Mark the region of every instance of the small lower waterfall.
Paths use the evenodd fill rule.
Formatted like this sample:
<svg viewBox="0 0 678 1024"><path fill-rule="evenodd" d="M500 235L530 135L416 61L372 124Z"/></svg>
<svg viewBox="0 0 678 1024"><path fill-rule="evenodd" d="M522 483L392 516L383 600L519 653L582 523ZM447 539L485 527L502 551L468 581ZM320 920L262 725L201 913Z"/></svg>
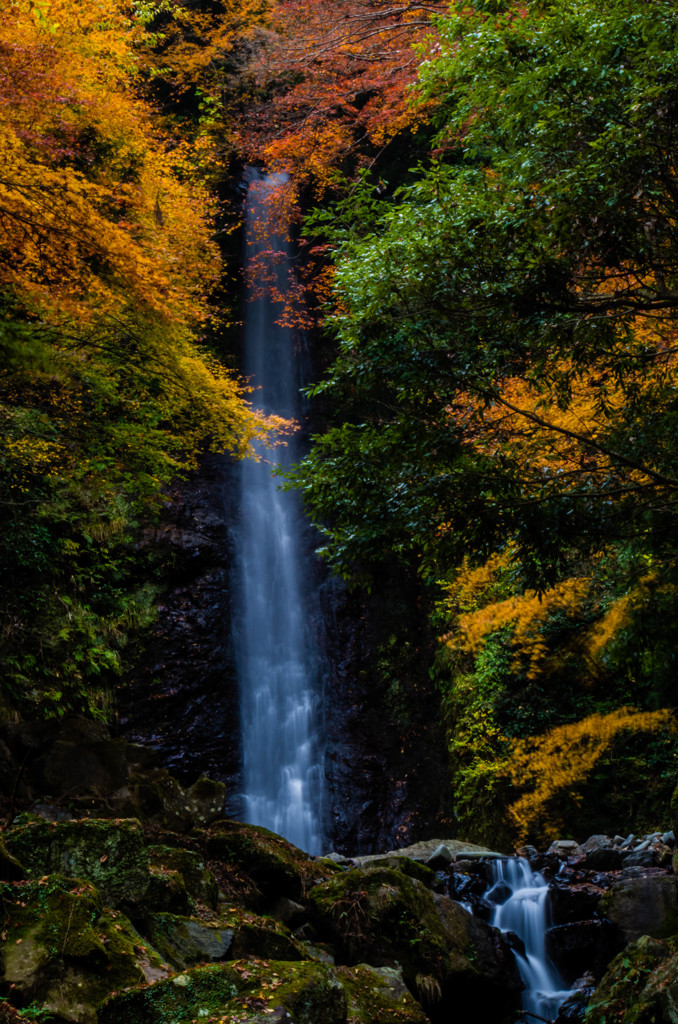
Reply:
<svg viewBox="0 0 678 1024"><path fill-rule="evenodd" d="M307 852L319 853L322 843L322 759L320 737L318 657L307 631L309 592L302 569L305 522L297 493L282 490L273 470L299 457L294 435L285 445L263 453L265 461L245 460L240 467L240 520L236 535L236 592L241 607L234 617L236 658L241 697L243 757L244 820L274 830ZM295 331L275 324L282 311L279 303L259 294L249 285L249 299L245 312L244 371L255 386L254 404L267 412L291 418L299 416L300 359ZM288 243L270 231L266 200L281 178L249 169L246 230L247 262L250 268L266 249L289 255ZM279 293L285 290L288 266L268 271L278 277L274 285Z"/></svg>
<svg viewBox="0 0 678 1024"><path fill-rule="evenodd" d="M492 887L502 882L511 891L504 903L497 905L491 923L502 931L512 931L524 942L525 956L515 951L516 960L525 988L523 995L523 1018L530 1024L536 1021L551 1021L555 1019L559 1007L569 994L554 966L546 955L545 935L548 924L548 885L540 874L532 871L526 859L514 857L506 859L498 859L492 862L493 878Z"/></svg>

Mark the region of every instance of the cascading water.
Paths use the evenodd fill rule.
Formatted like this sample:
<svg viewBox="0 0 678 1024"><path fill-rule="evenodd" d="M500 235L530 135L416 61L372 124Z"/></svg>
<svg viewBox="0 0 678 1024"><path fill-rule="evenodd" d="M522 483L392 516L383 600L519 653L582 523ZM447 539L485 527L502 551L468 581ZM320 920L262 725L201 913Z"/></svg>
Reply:
<svg viewBox="0 0 678 1024"><path fill-rule="evenodd" d="M241 697L243 757L244 820L273 830L308 852L319 853L322 842L322 787L323 772L320 737L318 657L307 631L309 591L301 568L305 525L297 494L282 490L273 469L296 460L299 454L294 437L272 451L263 452L264 461L245 460L240 467L240 523L236 537L236 593L240 595L241 610L235 617L235 645ZM275 323L282 311L279 303L256 293L249 283L244 335L244 371L255 386L254 404L266 412L293 418L299 416L300 360L294 331ZM250 270L267 249L290 256L287 242L268 229L267 198L281 179L249 168L247 176L246 263ZM274 284L279 293L285 289L288 270L278 258Z"/></svg>
<svg viewBox="0 0 678 1024"><path fill-rule="evenodd" d="M524 942L525 956L515 950L516 960L525 988L523 995L523 1019L532 1024L536 1021L551 1021L555 1019L559 1007L570 993L566 990L556 969L546 954L545 936L548 925L548 885L539 873L533 872L525 858L496 859L492 862L493 880L491 888L502 882L510 891L508 898L496 907L491 923L502 931L512 931Z"/></svg>

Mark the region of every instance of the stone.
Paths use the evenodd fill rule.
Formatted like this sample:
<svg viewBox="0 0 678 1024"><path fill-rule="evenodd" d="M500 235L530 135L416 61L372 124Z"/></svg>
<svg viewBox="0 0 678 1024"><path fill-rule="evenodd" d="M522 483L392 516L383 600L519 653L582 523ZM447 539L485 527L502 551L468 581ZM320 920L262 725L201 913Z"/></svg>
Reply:
<svg viewBox="0 0 678 1024"><path fill-rule="evenodd" d="M281 1010L288 1014L294 1024L346 1024L347 1005L346 994L332 967L314 962L290 963L273 961L241 960L236 963L216 964L196 967L150 986L113 995L100 1007L98 1024L157 1024L161 1021L184 1024L203 1018L218 1017L226 1020L252 1023L272 1019L284 1020Z"/></svg>
<svg viewBox="0 0 678 1024"><path fill-rule="evenodd" d="M663 1011L660 998L656 990L651 988L655 972L671 963L674 950L672 945L647 936L643 936L629 945L613 959L600 983L594 992L587 1011L586 1024L608 1024L613 1021L617 1024L675 1024L676 1016ZM671 980L675 983L678 973L674 964L671 974L673 979L664 978L665 986Z"/></svg>
<svg viewBox="0 0 678 1024"><path fill-rule="evenodd" d="M185 797L188 810L192 814L194 826L202 828L224 817L224 809L227 793L225 784L202 775L186 792Z"/></svg>
<svg viewBox="0 0 678 1024"><path fill-rule="evenodd" d="M623 869L628 869L632 867L641 867L645 868L657 866L657 857L654 851L646 848L644 851L636 852L627 855L623 861Z"/></svg>
<svg viewBox="0 0 678 1024"><path fill-rule="evenodd" d="M54 873L87 880L96 886L106 904L115 907L137 904L143 900L150 883L149 860L139 823L134 820L119 821L107 819L57 822L38 821L12 827L4 833L8 853L22 862L31 878Z"/></svg>
<svg viewBox="0 0 678 1024"><path fill-rule="evenodd" d="M427 862L436 849L442 845L450 851L455 861L466 860L473 861L485 858L501 858L505 855L481 846L460 840L448 839L431 839L415 843L407 847L381 854L362 855L353 858L354 863L360 866L365 866L383 857L406 857L413 860Z"/></svg>
<svg viewBox="0 0 678 1024"><path fill-rule="evenodd" d="M621 849L610 845L606 847L602 846L593 849L585 855L583 866L587 871L615 871L620 870L625 860L625 855Z"/></svg>
<svg viewBox="0 0 678 1024"><path fill-rule="evenodd" d="M207 961L221 961L227 958L232 948L234 933L233 928L211 925L189 917L166 914L153 914L144 920L144 931L153 946L161 956L177 970L183 970L188 967Z"/></svg>
<svg viewBox="0 0 678 1024"><path fill-rule="evenodd" d="M572 992L559 1007L558 1013L555 1024L583 1024L588 1004L595 989L595 977L590 971L576 981L572 987Z"/></svg>
<svg viewBox="0 0 678 1024"><path fill-rule="evenodd" d="M489 891L484 898L492 904L501 905L505 903L510 898L513 893L511 887L503 880L497 882Z"/></svg>
<svg viewBox="0 0 678 1024"><path fill-rule="evenodd" d="M285 896L296 901L313 881L323 879L334 873L344 874L340 868L326 859L314 859L268 829L239 822L224 820L213 824L205 834L206 857L208 862L236 869L240 884L249 895L253 909L264 909L281 896Z"/></svg>
<svg viewBox="0 0 678 1024"><path fill-rule="evenodd" d="M504 1012L515 1002L521 987L512 954L500 933L474 917L457 903L427 889L421 882L392 869L368 866L343 873L315 886L308 895L316 928L320 937L335 945L338 959L349 965L365 962L375 966L399 965L408 988L421 1001L425 1012L445 1013L452 1007L462 1015L472 1009L479 1018L491 1019L498 1007Z"/></svg>
<svg viewBox="0 0 678 1024"><path fill-rule="evenodd" d="M515 852L517 856L527 860L531 865L540 859L540 855L538 850L533 846L528 844L517 848Z"/></svg>
<svg viewBox="0 0 678 1024"><path fill-rule="evenodd" d="M674 832L675 831L671 830L666 832L661 836L661 840L664 845L671 846L675 845L675 837Z"/></svg>
<svg viewBox="0 0 678 1024"><path fill-rule="evenodd" d="M608 921L594 919L586 921L578 921L549 928L546 933L546 946L547 954L556 966L565 981L569 985L586 971L591 970L597 977L601 976L617 950L615 930Z"/></svg>
<svg viewBox="0 0 678 1024"><path fill-rule="evenodd" d="M427 867L434 871L443 870L449 866L455 858L447 845L441 843L435 849L428 858L426 862Z"/></svg>
<svg viewBox="0 0 678 1024"><path fill-rule="evenodd" d="M432 869L429 863L425 864L404 856L388 855L368 861L370 867L388 867L399 871L411 877L416 878L429 888L441 891L444 885L436 876L435 871L440 869Z"/></svg>
<svg viewBox="0 0 678 1024"><path fill-rule="evenodd" d="M153 845L148 847L150 863L153 868L176 871L180 874L186 891L193 900L214 910L217 906L218 888L217 883L211 871L207 868L202 855L195 851L181 847L173 847L165 845Z"/></svg>
<svg viewBox="0 0 678 1024"><path fill-rule="evenodd" d="M579 844L573 840L557 840L552 842L546 854L555 854L560 860L565 860L579 855L581 851Z"/></svg>
<svg viewBox="0 0 678 1024"><path fill-rule="evenodd" d="M618 929L626 943L632 942L644 935L657 939L665 938L678 933L678 878L674 875L663 875L638 878L624 878L614 884L601 900L601 910Z"/></svg>
<svg viewBox="0 0 678 1024"><path fill-rule="evenodd" d="M549 895L553 924L564 924L592 918L596 911L603 892L599 886L589 883L560 884L556 882L549 887Z"/></svg>
<svg viewBox="0 0 678 1024"><path fill-rule="evenodd" d="M144 898L144 912L164 912L180 915L190 915L195 908L194 902L187 891L183 877L179 871L151 865L150 870L150 882Z"/></svg>
<svg viewBox="0 0 678 1024"><path fill-rule="evenodd" d="M324 859L329 860L340 866L355 866L355 862L349 858L335 851L331 851L330 853L324 855Z"/></svg>
<svg viewBox="0 0 678 1024"><path fill-rule="evenodd" d="M291 962L309 959L309 954L303 943L291 936L285 928L270 918L261 917L253 920L243 920L236 926L230 955L233 960L251 957Z"/></svg>
<svg viewBox="0 0 678 1024"><path fill-rule="evenodd" d="M581 850L586 853L587 853L600 849L607 849L613 845L612 841L609 836L600 834L602 835L594 835L588 838L581 846Z"/></svg>
<svg viewBox="0 0 678 1024"><path fill-rule="evenodd" d="M2 986L12 991L12 997L22 1002L38 1002L43 1010L55 1014L59 1020L87 1024L97 1024L97 1004L113 989L145 983L145 975L140 962L140 954L146 953L142 939L122 913L102 908L100 897L94 886L86 882L50 875L37 880L0 886L5 929L11 932L11 940L4 942L2 960ZM159 958L155 954L154 965L160 967Z"/></svg>
<svg viewBox="0 0 678 1024"><path fill-rule="evenodd" d="M297 928L307 920L308 912L304 906L286 897L280 897L274 904L271 910L271 916L276 920L286 925L292 929Z"/></svg>
<svg viewBox="0 0 678 1024"><path fill-rule="evenodd" d="M429 1019L407 989L400 971L391 967L374 967L367 965L357 965L353 967L336 967L335 973L346 994L347 1002L347 1020L352 1024L427 1024Z"/></svg>

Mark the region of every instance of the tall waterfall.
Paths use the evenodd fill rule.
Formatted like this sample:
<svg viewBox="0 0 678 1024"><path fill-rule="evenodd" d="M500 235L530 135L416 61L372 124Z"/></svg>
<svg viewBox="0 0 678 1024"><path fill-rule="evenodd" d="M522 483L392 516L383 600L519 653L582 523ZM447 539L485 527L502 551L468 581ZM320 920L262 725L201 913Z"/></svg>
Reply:
<svg viewBox="0 0 678 1024"><path fill-rule="evenodd" d="M282 490L274 468L294 461L299 454L294 435L273 451L263 451L263 461L245 460L240 467L240 521L236 536L236 599L241 605L235 617L235 647L241 697L243 756L244 820L275 831L309 853L319 853L322 843L322 806L323 772L320 733L318 653L308 633L310 591L303 568L305 523L297 493ZM294 418L300 414L301 360L296 332L275 322L282 312L280 304L266 297L256 297L250 282L245 313L244 370L256 388L253 403L266 412ZM250 270L259 255L268 248L290 256L288 242L267 229L266 197L281 179L249 168L246 231L246 262ZM288 268L282 264L275 272L277 290L285 290Z"/></svg>
<svg viewBox="0 0 678 1024"><path fill-rule="evenodd" d="M516 953L516 960L525 988L523 994L523 1017L528 1024L538 1021L549 1021L555 1018L559 1007L570 993L565 989L557 971L546 954L545 935L548 924L548 885L539 873L533 872L525 858L514 858L493 860L493 886L498 882L506 883L511 892L503 904L497 906L491 923L503 931L512 931L524 941L525 955Z"/></svg>

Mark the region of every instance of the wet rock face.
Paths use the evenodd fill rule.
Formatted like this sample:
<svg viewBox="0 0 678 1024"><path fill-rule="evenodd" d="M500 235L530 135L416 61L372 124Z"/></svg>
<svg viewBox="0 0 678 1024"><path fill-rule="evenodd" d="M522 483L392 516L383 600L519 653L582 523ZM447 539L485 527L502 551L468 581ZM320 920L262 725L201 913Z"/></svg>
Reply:
<svg viewBox="0 0 678 1024"><path fill-rule="evenodd" d="M226 457L212 456L205 458L199 471L172 491L161 525L146 534L141 542L162 554L167 592L160 603L158 617L143 645L137 649L136 663L119 697L121 707L120 730L125 739L151 747L162 765L172 771L183 784L191 783L201 774L226 782L230 795L239 792L240 757L238 696L230 631L232 546L228 527L236 512L232 474ZM237 814L241 808L232 796L227 812Z"/></svg>
<svg viewBox="0 0 678 1024"><path fill-rule="evenodd" d="M340 581L330 578L322 582L320 595L323 623L323 646L327 653L327 679L325 685L327 740L325 765L330 813L328 828L334 850L352 855L399 847L440 831L440 821L451 812L444 799L453 792L446 773L447 753L437 694L430 688L427 671L426 624L423 616L418 620L416 585L402 574L385 570L370 595L348 593ZM389 662L392 679L384 678L380 658Z"/></svg>
<svg viewBox="0 0 678 1024"><path fill-rule="evenodd" d="M227 783L226 816L237 817L243 812L239 799L241 763L239 703L232 634L233 526L238 515L234 471L226 459L210 455L190 479L173 489L160 526L143 537L144 544L162 553L167 591L160 604L158 618L137 654L136 663L120 693L120 735L154 750L158 761L186 786L202 773ZM441 809L440 794L447 792L445 742L434 693L413 689L414 677L408 666L390 695L376 681L374 668L381 647L417 605L406 581L386 576L370 598L350 593L310 555L319 539L309 525L303 541L309 553L310 573L319 598L310 609L308 626L321 651L326 730L325 770L327 819L325 823L326 847L353 853L401 845L432 832ZM411 661L422 672L422 652L413 650ZM410 640L402 634L403 650ZM411 631L421 634L420 622Z"/></svg>
<svg viewBox="0 0 678 1024"><path fill-rule="evenodd" d="M400 965L406 985L417 996L432 1021L448 1021L452 1009L487 1020L499 1020L515 1006L522 987L510 948L498 931L491 928L445 896L431 891L419 880L387 867L367 866L350 870L316 886L309 894L315 928L321 937L335 945L339 962L351 965L367 962L377 966Z"/></svg>

